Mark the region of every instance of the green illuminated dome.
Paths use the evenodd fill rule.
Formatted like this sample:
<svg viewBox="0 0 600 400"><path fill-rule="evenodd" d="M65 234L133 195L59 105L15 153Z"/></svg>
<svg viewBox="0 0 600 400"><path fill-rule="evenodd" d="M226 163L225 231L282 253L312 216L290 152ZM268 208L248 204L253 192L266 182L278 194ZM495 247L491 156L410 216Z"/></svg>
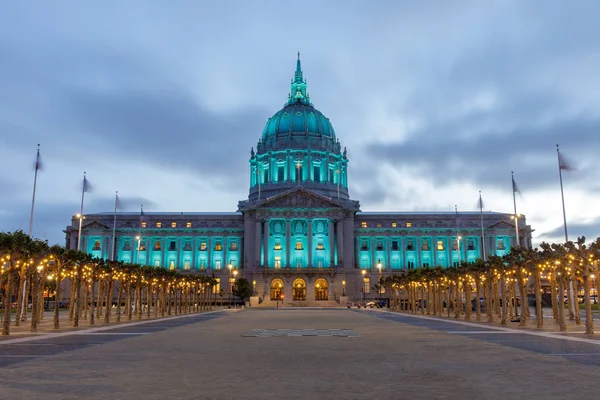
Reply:
<svg viewBox="0 0 600 400"><path fill-rule="evenodd" d="M320 136L336 141L335 132L328 118L310 104L310 98L307 92L307 86L302 74L300 59L298 53L297 67L295 72L295 76L291 83L291 89L286 106L275 113L267 122L263 131L262 140L267 142L271 140L284 137L308 135L313 136Z"/></svg>

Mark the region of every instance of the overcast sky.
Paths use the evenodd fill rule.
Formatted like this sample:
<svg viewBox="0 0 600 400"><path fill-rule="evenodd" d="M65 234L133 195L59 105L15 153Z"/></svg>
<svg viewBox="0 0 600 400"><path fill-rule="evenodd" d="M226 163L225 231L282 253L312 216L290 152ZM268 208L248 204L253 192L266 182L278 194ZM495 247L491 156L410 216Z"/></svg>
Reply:
<svg viewBox="0 0 600 400"><path fill-rule="evenodd" d="M512 212L511 170L521 190L516 206L535 230L534 241L564 241L556 149L556 143L578 170L564 173L565 196L570 238L600 236L600 45L600 1L302 1L182 1L154 2L129 0L93 2L5 2L0 15L0 231L28 230L36 146L40 142L44 169L39 176L33 234L63 245L62 231L79 208L83 170L95 188L86 198L84 212L112 211L117 189L127 210L136 211L142 203L146 211L236 211L238 201L248 197L250 147L255 147L267 120L285 103L299 50L312 103L330 119L350 159L349 178L351 196L361 202L362 211L390 211L476 209L478 190L482 191L486 210Z"/></svg>

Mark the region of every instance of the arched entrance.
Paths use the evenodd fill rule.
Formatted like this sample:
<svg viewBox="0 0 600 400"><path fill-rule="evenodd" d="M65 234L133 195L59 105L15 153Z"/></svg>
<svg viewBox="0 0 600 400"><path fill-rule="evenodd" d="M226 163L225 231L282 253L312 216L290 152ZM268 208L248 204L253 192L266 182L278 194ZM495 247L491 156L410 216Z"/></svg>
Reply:
<svg viewBox="0 0 600 400"><path fill-rule="evenodd" d="M277 299L281 300L281 296L283 292L283 290L284 284L282 280L278 278L276 278L272 280L271 285L270 296L271 300L277 300Z"/></svg>
<svg viewBox="0 0 600 400"><path fill-rule="evenodd" d="M293 300L304 301L306 300L306 284L305 280L301 278L298 278L294 280L293 285Z"/></svg>
<svg viewBox="0 0 600 400"><path fill-rule="evenodd" d="M322 278L320 278L316 280L315 285L315 300L328 300L328 284L326 280Z"/></svg>

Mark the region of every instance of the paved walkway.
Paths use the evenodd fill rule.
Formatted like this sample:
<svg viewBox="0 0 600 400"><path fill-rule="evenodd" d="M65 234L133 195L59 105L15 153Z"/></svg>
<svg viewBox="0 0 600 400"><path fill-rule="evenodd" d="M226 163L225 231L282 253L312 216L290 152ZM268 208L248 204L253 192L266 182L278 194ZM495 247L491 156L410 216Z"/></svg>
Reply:
<svg viewBox="0 0 600 400"><path fill-rule="evenodd" d="M518 330L406 315L379 310L336 309L312 310L285 309L281 310L228 310L125 325L101 331L83 330L70 335L45 338L23 337L21 342L0 344L0 360L6 363L0 367L0 398L89 399L344 399L462 399L595 398L600 391L600 345L552 337L530 335ZM581 357L569 356L577 351Z"/></svg>

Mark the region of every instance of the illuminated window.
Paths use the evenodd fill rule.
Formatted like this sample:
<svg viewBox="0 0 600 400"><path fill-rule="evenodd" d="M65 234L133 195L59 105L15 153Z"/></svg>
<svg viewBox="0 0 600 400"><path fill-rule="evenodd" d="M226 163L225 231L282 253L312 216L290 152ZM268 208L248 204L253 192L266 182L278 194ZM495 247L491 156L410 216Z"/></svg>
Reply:
<svg viewBox="0 0 600 400"><path fill-rule="evenodd" d="M220 278L215 278L216 283L215 284L213 287L212 293L215 294L219 294L221 290L220 287Z"/></svg>
<svg viewBox="0 0 600 400"><path fill-rule="evenodd" d="M94 243L93 249L91 250L101 250L100 245L100 241L98 240L97 239Z"/></svg>
<svg viewBox="0 0 600 400"><path fill-rule="evenodd" d="M429 241L428 240L424 240L422 243L422 250L425 251L429 251L430 249L429 245Z"/></svg>
<svg viewBox="0 0 600 400"><path fill-rule="evenodd" d="M301 258L297 258L296 261L296 267L298 268L302 268L303 265L302 260Z"/></svg>
<svg viewBox="0 0 600 400"><path fill-rule="evenodd" d="M161 222L157 222L156 225L157 228L161 228L162 227L162 223Z"/></svg>
<svg viewBox="0 0 600 400"><path fill-rule="evenodd" d="M317 246L317 250L324 250L324 246L323 243L318 243Z"/></svg>
<svg viewBox="0 0 600 400"><path fill-rule="evenodd" d="M383 227L382 226L382 224L381 223L377 223L376 227L379 228Z"/></svg>
<svg viewBox="0 0 600 400"><path fill-rule="evenodd" d="M506 249L504 243L504 241L502 240L498 240L497 245L497 249L500 250L504 250Z"/></svg>
<svg viewBox="0 0 600 400"><path fill-rule="evenodd" d="M204 268L205 270L205 260L201 260L200 268L203 270Z"/></svg>
<svg viewBox="0 0 600 400"><path fill-rule="evenodd" d="M160 267L160 260L156 259L155 261L154 259L154 267Z"/></svg>
<svg viewBox="0 0 600 400"><path fill-rule="evenodd" d="M297 241L296 244L296 250L303 250L302 243L302 241Z"/></svg>
<svg viewBox="0 0 600 400"><path fill-rule="evenodd" d="M140 245L139 250L141 251L145 251L146 249L145 242L140 242Z"/></svg>
<svg viewBox="0 0 600 400"><path fill-rule="evenodd" d="M169 268L170 270L174 270L175 268L175 262L174 260L170 260L169 263Z"/></svg>
<svg viewBox="0 0 600 400"><path fill-rule="evenodd" d="M369 294L371 292L370 279L371 278L365 277L363 280L363 291L365 294Z"/></svg>
<svg viewBox="0 0 600 400"><path fill-rule="evenodd" d="M397 226L397 223L396 222L392 222L391 226L394 228L398 227Z"/></svg>
<svg viewBox="0 0 600 400"><path fill-rule="evenodd" d="M189 270L190 268L190 261L185 261L184 264L184 268L185 270Z"/></svg>
<svg viewBox="0 0 600 400"><path fill-rule="evenodd" d="M407 222L406 225L406 227L412 227L412 222Z"/></svg>
<svg viewBox="0 0 600 400"><path fill-rule="evenodd" d="M192 223L190 222L186 222L186 228L191 228L192 227Z"/></svg>
<svg viewBox="0 0 600 400"><path fill-rule="evenodd" d="M281 250L282 248L281 244L280 243L276 243L274 247L274 250Z"/></svg>
<svg viewBox="0 0 600 400"><path fill-rule="evenodd" d="M361 227L363 228L367 228L367 222L363 222L365 221L361 222Z"/></svg>
<svg viewBox="0 0 600 400"><path fill-rule="evenodd" d="M438 240L437 243L437 250L445 250L444 243L442 240Z"/></svg>
<svg viewBox="0 0 600 400"><path fill-rule="evenodd" d="M281 268L281 257L275 257L275 268Z"/></svg>
<svg viewBox="0 0 600 400"><path fill-rule="evenodd" d="M215 263L215 269L221 269L221 262L220 260L216 260Z"/></svg>
<svg viewBox="0 0 600 400"><path fill-rule="evenodd" d="M222 244L219 242L215 244L215 251L222 251Z"/></svg>
<svg viewBox="0 0 600 400"><path fill-rule="evenodd" d="M160 241L156 240L158 241L155 241L154 246L154 250L161 250L161 246Z"/></svg>
<svg viewBox="0 0 600 400"><path fill-rule="evenodd" d="M175 222L171 222L171 226L172 228L176 228L177 227L177 223Z"/></svg>
<svg viewBox="0 0 600 400"><path fill-rule="evenodd" d="M207 249L207 243L205 242L201 242L200 247L200 251L206 251Z"/></svg>
<svg viewBox="0 0 600 400"><path fill-rule="evenodd" d="M142 222L141 225L142 228L146 228L147 227L147 223L146 222Z"/></svg>
<svg viewBox="0 0 600 400"><path fill-rule="evenodd" d="M230 250L234 251L238 250L237 243L238 242L233 241L235 242L231 242L230 246Z"/></svg>
<svg viewBox="0 0 600 400"><path fill-rule="evenodd" d="M296 166L296 181L301 181L302 179L302 164L298 159L295 164Z"/></svg>

